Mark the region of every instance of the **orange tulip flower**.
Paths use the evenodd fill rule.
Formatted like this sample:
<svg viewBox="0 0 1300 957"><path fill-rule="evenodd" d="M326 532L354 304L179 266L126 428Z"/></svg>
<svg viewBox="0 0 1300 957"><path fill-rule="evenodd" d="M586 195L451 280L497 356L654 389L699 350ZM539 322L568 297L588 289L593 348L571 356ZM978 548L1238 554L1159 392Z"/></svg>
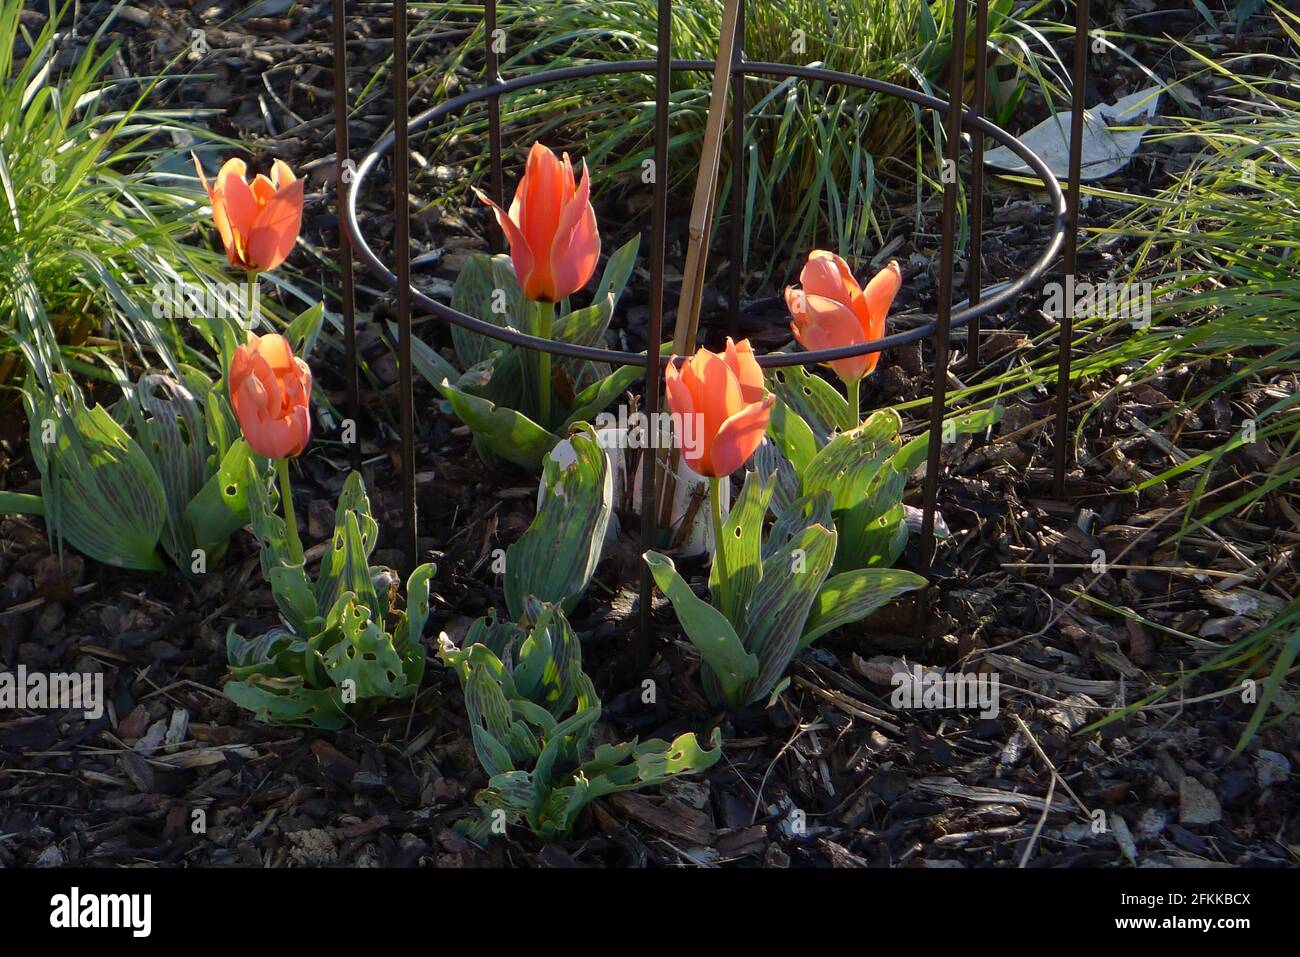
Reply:
<svg viewBox="0 0 1300 957"><path fill-rule="evenodd" d="M250 333L246 344L236 348L230 366L228 381L231 403L246 440L255 454L278 460L300 455L310 439L309 403L312 386L312 374L307 364L293 355L289 342L279 334L257 335Z"/></svg>
<svg viewBox="0 0 1300 957"><path fill-rule="evenodd" d="M259 173L251 183L246 182L246 164L241 160L233 157L222 166L213 185L209 184L196 156L195 167L210 200L213 220L222 239L230 265L250 272L269 271L280 265L293 249L299 233L304 199L304 181L295 178L287 165L278 159L273 165L271 178Z"/></svg>
<svg viewBox="0 0 1300 957"><path fill-rule="evenodd" d="M689 467L700 475L715 478L729 475L747 462L762 441L775 397L765 392L763 375L747 339L735 344L729 337L723 355L702 348L679 369L671 359L664 372L669 409L682 418L693 417L694 448L683 448L683 457Z"/></svg>
<svg viewBox="0 0 1300 957"><path fill-rule="evenodd" d="M884 337L888 311L901 285L901 274L897 261L891 261L862 289L854 278L845 260L831 252L815 249L809 256L800 276L802 289L787 287L785 295L791 316L794 336L805 349L812 351L864 343ZM830 362L830 366L846 385L856 383L875 369L880 353L869 353L864 355Z"/></svg>
<svg viewBox="0 0 1300 957"><path fill-rule="evenodd" d="M581 179L577 183L569 156L565 154L561 162L549 148L534 142L527 159L525 173L518 186L508 214L481 192L476 191L480 199L491 207L508 240L515 272L525 297L536 302L558 302L579 290L589 281L597 265L601 247L594 210L590 202L590 178L584 162Z"/></svg>

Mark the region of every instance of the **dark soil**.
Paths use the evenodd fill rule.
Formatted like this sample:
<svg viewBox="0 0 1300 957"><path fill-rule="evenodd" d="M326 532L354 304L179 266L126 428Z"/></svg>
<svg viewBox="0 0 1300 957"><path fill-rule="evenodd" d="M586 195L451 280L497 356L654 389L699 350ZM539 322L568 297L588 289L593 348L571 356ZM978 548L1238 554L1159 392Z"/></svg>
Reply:
<svg viewBox="0 0 1300 957"><path fill-rule="evenodd" d="M1071 399L1092 409L1068 482L1069 504L1051 499L1052 398L1046 391L1013 401L990 437L948 445L938 501L952 536L940 550L934 587L805 652L776 705L730 716L711 711L698 688L698 659L661 597L648 673L661 689L656 706L642 706L635 660L638 549L631 521L573 618L606 712L602 734L650 737L722 726L726 757L708 773L658 789L595 802L571 842L545 846L520 833L482 849L451 832L486 779L472 753L458 684L432 658L439 630L459 640L472 619L503 602L488 558L523 532L534 513L535 478L481 466L462 427L421 383L416 390L420 552L437 563L435 615L425 632L431 667L420 695L345 733L325 734L262 726L222 696L227 627L254 634L276 620L248 533L203 583L124 572L51 550L42 523L9 517L0 526L0 663L34 670L103 672L112 707L98 720L42 711L0 715L0 865L427 866L725 864L791 866L1275 866L1295 863L1300 831L1294 767L1300 764L1294 716L1230 756L1252 711L1225 672L1196 679L1169 701L1087 733L1079 730L1201 660L1197 648L1174 632L1225 643L1252 631L1295 590L1300 521L1286 496L1171 548L1160 544L1187 498L1186 486L1121 491L1170 463L1170 447L1192 454L1218 442L1268 400L1261 392L1225 396L1210 421L1143 429L1177 399L1216 379L1221 369L1177 368L1139 388L1111 393L1108 380L1080 385ZM211 55L184 67L192 79L159 90L161 102L219 107L211 126L310 175L305 241L331 256L336 249L329 4L298 2L291 18L226 3L138 3L116 28L128 74L158 73L193 29L206 29ZM401 510L393 413L397 365L379 327L393 303L369 276L361 276L364 475L381 528L379 560L398 565ZM416 173L415 249L428 263L416 281L441 296L467 253L484 248L490 224L478 208L434 204L436 170ZM895 710L887 700L897 660L1000 675L1001 712ZM987 283L1019 273L1037 253L1052 224L1039 196L997 184L984 251ZM295 484L306 546L324 542L348 458L327 434L300 460ZM928 345L885 356L865 393L873 407L930 394ZM1030 296L986 325L985 370L1013 367L1030 335L1050 327L1037 302ZM351 20L352 75L368 78L382 72L391 49L386 6ZM935 236L891 249L906 266L902 315L933 309ZM770 349L789 338L768 290L754 290L740 330ZM638 273L615 327L629 348L643 348L647 276ZM1155 148L1116 177L1117 189L1153 188L1179 157ZM382 257L392 236L386 177L363 198L365 225ZM1096 99L1124 95L1145 79L1117 62L1094 63ZM356 157L385 130L386 102L365 102L350 125ZM6 487L35 490L29 454L11 429ZM315 356L319 387L340 408L346 402L337 360ZM1088 247L1081 271L1101 277L1122 250ZM1097 201L1084 207L1085 225L1110 223L1119 207ZM83 4L77 37L86 38L109 4ZM632 222L620 199L600 206L602 222ZM450 344L445 330L424 319L417 332L439 348ZM684 221L675 218L669 263L680 269ZM1159 629L1128 620L1090 599L1135 610ZM723 313L714 302L702 322L716 334ZM1095 548L1108 555L1109 571L1090 571ZM207 832L193 833L194 811L203 810ZM1242 458L1238 469L1248 478L1261 463Z"/></svg>

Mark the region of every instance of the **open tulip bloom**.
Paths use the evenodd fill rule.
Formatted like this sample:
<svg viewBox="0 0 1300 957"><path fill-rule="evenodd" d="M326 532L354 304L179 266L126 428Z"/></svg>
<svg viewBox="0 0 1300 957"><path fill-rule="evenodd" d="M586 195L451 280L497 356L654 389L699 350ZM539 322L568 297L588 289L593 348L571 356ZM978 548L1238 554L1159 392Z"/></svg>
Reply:
<svg viewBox="0 0 1300 957"><path fill-rule="evenodd" d="M716 562L720 562L719 574L726 575L724 550L716 545L722 540L721 483L751 458L763 440L775 398L766 391L762 372L747 339L735 344L729 337L723 354L700 349L679 368L672 358L664 371L669 409L680 422L691 421L694 441L682 448L683 459L694 472L709 479Z"/></svg>
<svg viewBox="0 0 1300 957"><path fill-rule="evenodd" d="M792 331L797 341L807 350L814 351L860 344L883 338L889 309L901 285L901 272L897 262L892 260L869 281L865 288L860 287L845 260L833 253L823 250L813 250L800 274L801 288L787 287L785 297L792 319ZM854 421L859 417L860 380L875 370L879 353L872 352L859 356L833 361L828 364L845 384Z"/></svg>
<svg viewBox="0 0 1300 957"><path fill-rule="evenodd" d="M229 159L219 170L214 183L209 183L197 158L194 159L197 174L209 197L213 220L224 245L231 266L253 273L275 269L287 258L299 236L305 188L283 161L275 160L270 177L259 173L251 182L246 181L247 165L238 158Z"/></svg>
<svg viewBox="0 0 1300 957"><path fill-rule="evenodd" d="M509 243L511 259L523 298L534 305L536 335L549 339L556 305L584 287L593 275L602 249L594 211L590 201L590 177L584 162L579 180L567 153L561 159L541 143L534 143L528 155L525 171L508 212L480 192L477 196L491 207ZM538 353L540 425L549 429L551 390L550 354Z"/></svg>

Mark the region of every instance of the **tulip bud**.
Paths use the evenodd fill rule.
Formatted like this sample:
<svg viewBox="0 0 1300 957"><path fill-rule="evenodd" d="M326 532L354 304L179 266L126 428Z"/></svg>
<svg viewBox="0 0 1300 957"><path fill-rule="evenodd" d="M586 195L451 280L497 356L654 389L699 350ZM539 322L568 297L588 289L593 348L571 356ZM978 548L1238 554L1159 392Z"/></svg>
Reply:
<svg viewBox="0 0 1300 957"><path fill-rule="evenodd" d="M272 459L295 457L305 449L310 437L309 403L312 386L312 374L306 363L294 356L289 342L277 333L259 337L250 333L246 344L237 348L232 358L228 378L231 403L246 440L254 453Z"/></svg>
<svg viewBox="0 0 1300 957"><path fill-rule="evenodd" d="M520 286L526 298L539 302L557 302L580 290L589 281L597 266L601 247L594 210L590 202L590 178L584 162L580 181L575 182L574 170L567 154L560 161L551 150L536 142L530 150L525 170L508 213L480 192L478 197L491 207L509 242L511 257Z"/></svg>

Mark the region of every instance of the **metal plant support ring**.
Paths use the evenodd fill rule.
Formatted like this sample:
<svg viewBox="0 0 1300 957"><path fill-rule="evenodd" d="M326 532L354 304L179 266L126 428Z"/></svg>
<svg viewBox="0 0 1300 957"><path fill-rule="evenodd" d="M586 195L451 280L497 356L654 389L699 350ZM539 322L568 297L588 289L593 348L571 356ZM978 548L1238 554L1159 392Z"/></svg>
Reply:
<svg viewBox="0 0 1300 957"><path fill-rule="evenodd" d="M969 110L962 103L965 51L951 58L948 101L888 82L822 68L745 60L743 2L732 61L732 184L739 183L743 165L744 106L743 81L751 76L795 78L875 92L936 111L946 119L948 164L957 170L962 131L971 135L971 184L977 195L973 207L967 306L952 310L956 185L955 175L944 179L938 300L935 319L916 328L857 345L806 352L775 353L757 357L762 368L817 365L930 339L935 342L934 394L931 406L931 435L937 434L943 417L952 327L967 326L969 360L977 364L979 322L1041 281L1063 250L1067 274L1074 269L1076 234L1088 1L1077 0L1074 46L1074 119L1067 193L1043 160L1021 141L983 116L989 0L975 0L975 102ZM489 194L499 203L504 202L500 97L518 90L552 86L579 78L626 73L650 73L656 77L655 176L650 255L652 278L647 343L662 341L664 256L666 239L668 104L672 72L714 72L715 60L671 60L671 0L659 0L658 59L591 63L503 80L498 73L496 0L484 3L486 83L407 120L407 83L394 82L394 129L373 145L350 176L340 176L341 256L350 268L353 253L397 296L406 555L411 566L416 560L415 470L412 421L411 306L455 325L505 343L549 354L646 369L646 412L658 410L661 366L669 358L556 341L485 322L433 299L410 284L408 185L409 136L476 103L487 102L490 158ZM1020 277L981 289L983 154L986 139L1006 146L1041 180L1056 219L1040 255ZM357 198L383 157L393 153L397 262L390 269L371 248L358 221ZM1070 317L1068 307L1059 342L1056 489L1062 495L1067 454ZM728 329L736 331L740 306L741 196L732 188ZM927 569L933 558L939 443L931 442L923 499L922 557ZM397 0L394 5L395 76L405 78L407 44L405 2ZM350 281L343 289L349 364L355 369L355 322ZM335 29L336 90L346 91L346 51L342 26ZM646 456L645 504L655 501L660 471L653 456ZM643 652L649 635L649 575L643 568L641 614ZM655 508L643 508L642 539L647 548L654 541ZM953 35L965 35L969 2L955 2ZM346 124L338 124L338 169L345 168L347 146ZM335 0L334 17L343 16L344 0Z"/></svg>
<svg viewBox="0 0 1300 957"><path fill-rule="evenodd" d="M982 117L967 112L963 117L963 129L976 129L1015 152L1038 175L1048 193L1057 221L1048 243L1028 271L1009 284L1004 283L979 303L952 313L951 326L962 326L1003 306L1034 285L1047 272L1064 246L1066 205L1063 192L1044 161L1018 139ZM510 344L566 357L622 365L646 365L645 354L567 343L538 337L472 317L432 298L411 286L409 296L422 310L465 329ZM468 106L502 94L588 76L652 71L655 61L636 60L594 64L536 74L468 91L411 119L408 131L415 132ZM358 219L357 197L383 157L392 151L396 135L390 132L378 141L359 163L344 205L345 224L355 252L383 283L396 292L401 286L398 276L378 257L362 233ZM762 62L746 62L745 75L791 77L843 84L892 96L947 114L950 104L935 97L883 81L823 69ZM757 361L764 368L798 365L814 365L894 348L934 337L937 323L933 323L856 345L806 352L761 355ZM673 60L673 72L710 72L717 66L713 60Z"/></svg>

